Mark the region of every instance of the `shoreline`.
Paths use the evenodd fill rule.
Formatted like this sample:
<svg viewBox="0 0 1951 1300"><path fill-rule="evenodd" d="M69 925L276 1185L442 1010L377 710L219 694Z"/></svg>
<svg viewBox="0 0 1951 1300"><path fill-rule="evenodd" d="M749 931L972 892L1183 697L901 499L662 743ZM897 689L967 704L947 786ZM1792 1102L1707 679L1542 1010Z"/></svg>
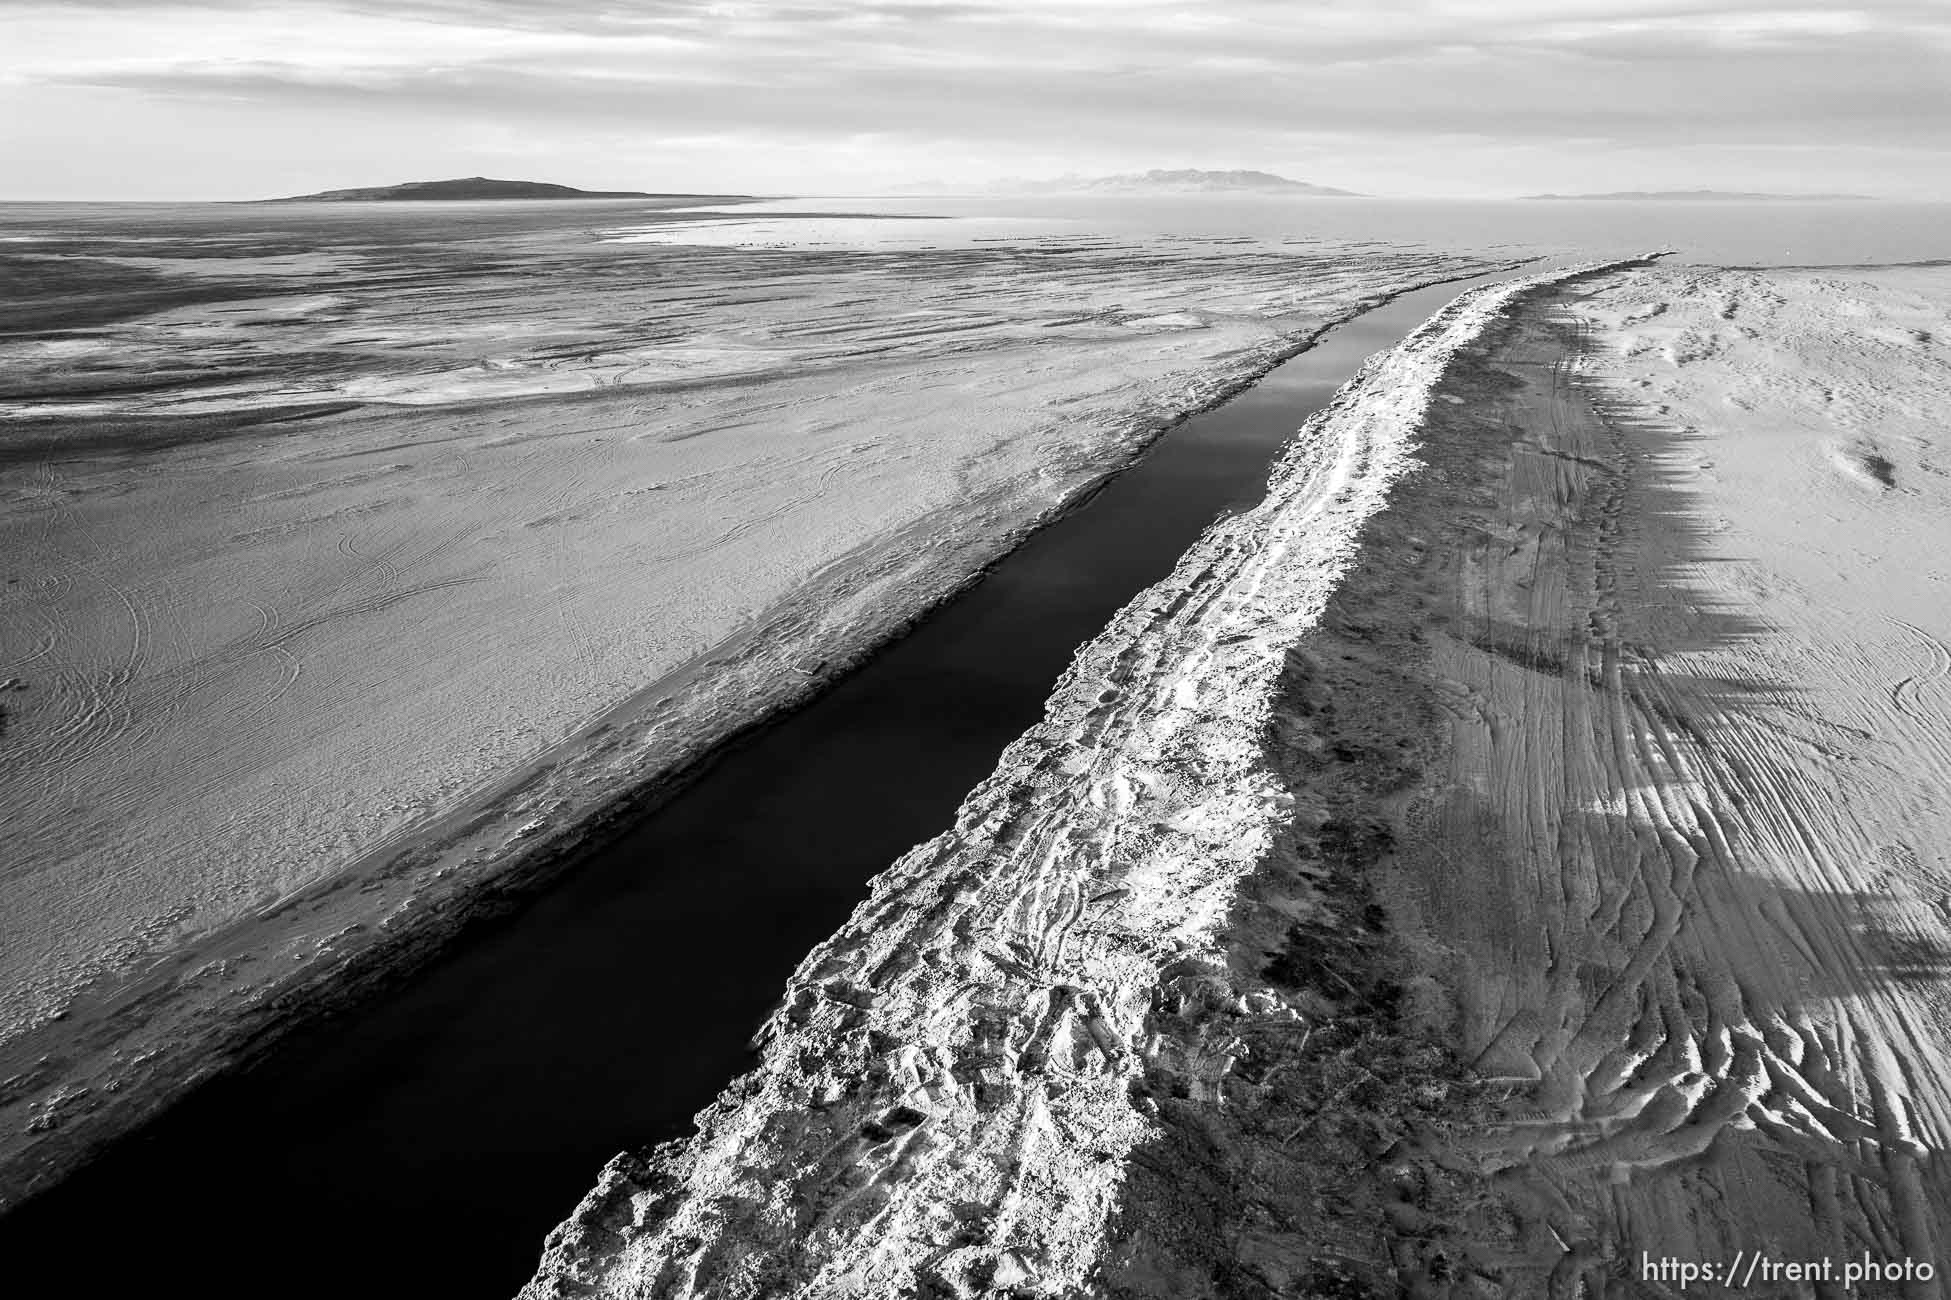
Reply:
<svg viewBox="0 0 1951 1300"><path fill-rule="evenodd" d="M729 1300L812 1294L1100 1294L1130 1300L1202 1295L1667 1293L1646 1260L1773 1256L1878 1265L1905 1300L1941 1297L1951 1186L1943 1038L1951 949L1943 850L1950 633L1928 607L1932 530L1947 513L1931 398L1951 385L1938 347L1951 281L1855 285L1640 262L1562 274L1460 331L1431 375L1365 373L1310 425L1260 510L1218 526L1079 654L1038 727L1013 744L946 833L885 871L847 925L806 959L761 1037L762 1060L700 1116L698 1134L620 1154L551 1240L523 1300L649 1294ZM1878 575L1883 549L1916 565Z"/></svg>
<svg viewBox="0 0 1951 1300"><path fill-rule="evenodd" d="M436 819L367 853L330 879L162 960L138 977L107 979L73 1003L63 1019L30 1031L0 1048L0 1111L23 1118L0 1144L0 1204L20 1204L161 1112L200 1083L259 1059L287 1035L396 986L476 919L506 911L681 788L688 776L768 722L792 710L966 588L1026 537L1077 508L1177 424L1232 397L1336 327L1404 293L1486 274L1478 268L1377 297L1300 336L1278 340L1225 372L1207 376L1186 407L1161 417L1128 417L1120 437L1073 476L1060 502L997 533L960 538L960 549L925 566L901 566L918 549L900 534L821 571L800 598L593 719L563 741ZM688 690L706 695L689 713L736 721L711 733L666 728L658 706ZM848 606L869 612L837 625L808 612ZM907 613L872 620L873 610L904 601ZM901 600L873 599L889 584L903 587ZM604 758L629 751L626 767L604 767ZM998 490L990 509L1001 512L1006 494Z"/></svg>
<svg viewBox="0 0 1951 1300"><path fill-rule="evenodd" d="M1260 507L1211 527L1168 579L1140 595L1082 650L1052 696L1045 721L1007 749L996 772L967 798L955 828L883 872L847 927L807 958L764 1032L762 1062L701 1115L698 1135L613 1161L575 1215L553 1236L529 1295L622 1294L637 1286L724 1298L851 1281L891 1295L917 1285L1078 1287L1091 1269L1124 1164L1146 1129L1125 1095L1142 1070L1145 1017L1168 970L1195 982L1225 967L1212 942L1235 886L1266 847L1287 798L1254 765L1274 664L1322 606L1363 522L1408 465L1405 439L1443 366L1511 299L1591 269L1579 268L1469 293L1368 363L1301 432ZM1007 1223L956 1247L957 1227L937 1211L955 1204L1007 1207ZM852 1234L872 1221L871 1250Z"/></svg>

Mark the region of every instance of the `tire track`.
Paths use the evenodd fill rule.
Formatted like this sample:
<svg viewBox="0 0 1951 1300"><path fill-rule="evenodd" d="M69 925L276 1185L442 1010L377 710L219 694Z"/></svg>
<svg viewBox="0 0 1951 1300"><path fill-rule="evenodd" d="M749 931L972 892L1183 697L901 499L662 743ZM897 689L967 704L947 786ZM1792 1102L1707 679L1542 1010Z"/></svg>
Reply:
<svg viewBox="0 0 1951 1300"><path fill-rule="evenodd" d="M1449 802L1445 833L1462 841L1499 826L1493 897L1518 911L1515 924L1488 922L1483 903L1441 883L1419 924L1460 956L1455 978L1483 1027L1469 1045L1483 1071L1519 1086L1502 1119L1466 1143L1529 1222L1528 1265L1504 1275L1504 1294L1656 1294L1631 1274L1639 1253L1708 1259L1823 1242L1840 1261L1861 1241L1890 1259L1937 1260L1938 1226L1951 1220L1943 1049L1921 995L1946 983L1943 965L1889 980L1891 943L1944 952L1945 928L1874 896L1872 836L1838 796L1840 746L1789 744L1806 703L1771 675L1771 658L1801 627L1778 613L1742 625L1712 590L1687 587L1689 539L1672 529L1686 505L1660 472L1664 447L1689 434L1610 388L1616 358L1571 293L1555 319L1535 313L1496 351L1495 370L1521 381L1504 418L1518 427L1502 492L1479 525L1481 537L1551 538L1541 546L1481 547L1457 569L1460 638L1443 642L1434 665L1444 680L1468 682L1482 709L1456 712L1453 781L1471 797ZM1885 692L1897 716L1948 664L1924 632L1928 666ZM1714 1194L1702 1170L1755 1189L1737 1198ZM1943 786L1951 766L1940 759L1905 778ZM1702 337L1695 352L1719 358L1737 347ZM1822 638L1797 652L1835 661ZM1905 1296L1937 1296L1936 1283L1915 1283ZM1541 962L1525 955L1533 926Z"/></svg>

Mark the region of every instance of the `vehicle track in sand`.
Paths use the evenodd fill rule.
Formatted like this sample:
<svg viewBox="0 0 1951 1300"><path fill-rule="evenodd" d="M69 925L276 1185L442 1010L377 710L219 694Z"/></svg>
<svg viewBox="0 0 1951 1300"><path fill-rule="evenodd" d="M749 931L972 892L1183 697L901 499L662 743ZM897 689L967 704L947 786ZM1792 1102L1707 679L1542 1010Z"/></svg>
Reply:
<svg viewBox="0 0 1951 1300"><path fill-rule="evenodd" d="M1893 623L1913 636L1923 651L1926 662L1924 667L1899 679L1890 687L1890 703L1894 709L1919 722L1931 725L1935 734L1943 735L1936 725L1947 714L1944 705L1930 706L1920 695L1933 696L1942 692L1944 682L1951 677L1951 648L1941 639L1907 621L1892 618Z"/></svg>
<svg viewBox="0 0 1951 1300"><path fill-rule="evenodd" d="M1814 688L1838 674L1874 677L1875 656L1823 610L1752 600L1727 583L1704 542L1698 489L1671 472L1678 446L1699 436L1620 394L1606 345L1574 294L1550 315L1527 313L1463 390L1473 403L1501 389L1501 419L1513 433L1502 488L1473 515L1478 540L1461 555L1429 667L1477 705L1452 714L1448 792L1435 795L1424 832L1391 869L1412 918L1462 1001L1465 1057L1516 1091L1502 1118L1468 1142L1502 1191L1523 1206L1540 1294L1579 1279L1592 1295L1666 1294L1631 1272L1639 1253L1712 1261L1759 1249L1776 1257L1939 1261L1951 1213L1945 1003L1951 932L1910 885L1870 871L1902 801L1871 802L1871 782L1939 797L1951 781L1942 745L1910 746L1899 727L1830 729L1858 721ZM1913 628L1928 665L1885 691L1883 705L1941 736L1951 718L1914 716L1944 662L1930 634ZM1696 360L1740 345L1721 338L1695 348ZM1890 1294L1937 1296L1934 1282Z"/></svg>
<svg viewBox="0 0 1951 1300"><path fill-rule="evenodd" d="M1121 1300L1308 1294L1673 1299L1682 1288L1645 1273L1643 1259L1829 1261L1837 1272L1821 1284L1756 1280L1743 1295L1841 1297L1845 1261L1944 1266L1951 917L1931 846L1945 842L1946 718L1929 687L1893 692L1890 678L1932 680L1928 560L1904 584L1871 586L1862 570L1761 546L1754 510L1780 511L1783 493L1722 496L1701 462L1743 467L1735 431L1678 424L1674 405L1640 400L1635 374L1662 391L1685 366L1749 366L1769 333L1743 313L1797 307L1785 286L1724 286L1711 274L1665 269L1618 272L1533 300L1451 365L1419 430L1422 472L1404 478L1363 533L1363 555L1288 658L1266 759L1293 799L1292 827L1243 882L1228 927L1228 978L1173 986L1154 1008L1149 1095L1164 1128L1136 1152L1096 1286ZM1665 316L1692 344L1626 367L1618 325ZM1899 547L1910 524L1857 515L1836 533L1846 548ZM1848 1294L1936 1297L1939 1279L1857 1285ZM1887 635L1889 601L1909 601L1920 631ZM1849 518L1850 504L1816 493L1796 504ZM1835 484L1818 450L1803 460L1819 488ZM1847 354L1852 324L1810 351ZM1823 547L1832 539L1804 524L1788 540ZM1769 468L1800 449L1759 443Z"/></svg>

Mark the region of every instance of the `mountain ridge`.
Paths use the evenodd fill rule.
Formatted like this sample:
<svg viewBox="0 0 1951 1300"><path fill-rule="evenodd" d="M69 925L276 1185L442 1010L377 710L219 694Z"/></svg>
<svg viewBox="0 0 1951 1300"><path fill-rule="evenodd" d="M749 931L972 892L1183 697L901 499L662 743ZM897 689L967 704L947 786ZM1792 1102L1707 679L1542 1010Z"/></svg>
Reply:
<svg viewBox="0 0 1951 1300"><path fill-rule="evenodd" d="M332 190L258 201L263 202L344 202L507 200L530 199L554 200L695 197L732 197L626 191L589 191L547 182L496 179L478 176L445 180L404 182L393 185Z"/></svg>
<svg viewBox="0 0 1951 1300"><path fill-rule="evenodd" d="M1361 197L1356 192L1305 182L1259 170L1154 169L1148 171L1095 176L1070 173L1054 178L1009 177L972 187L936 182L907 187L912 192L1012 194L1114 194L1133 195L1162 194L1249 194L1326 197Z"/></svg>

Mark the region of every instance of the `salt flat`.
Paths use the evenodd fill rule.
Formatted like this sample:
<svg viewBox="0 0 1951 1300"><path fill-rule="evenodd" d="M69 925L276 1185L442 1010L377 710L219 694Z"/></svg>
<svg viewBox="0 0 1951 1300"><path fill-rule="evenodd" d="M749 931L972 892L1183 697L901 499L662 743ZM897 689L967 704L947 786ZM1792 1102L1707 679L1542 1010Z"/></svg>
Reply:
<svg viewBox="0 0 1951 1300"><path fill-rule="evenodd" d="M6 680L0 807L10 837L0 887L0 1057L15 1189L83 1149L120 1097L182 1081L209 1063L190 1050L245 1013L275 1020L277 992L318 981L442 915L515 857L572 843L587 814L809 690L970 576L1182 414L1211 403L1365 302L1487 265L1437 254L1217 242L1036 239L979 247L845 253L658 245L633 240L645 205L325 213L305 208L9 211L5 265L20 311L0 345L0 680Z"/></svg>

